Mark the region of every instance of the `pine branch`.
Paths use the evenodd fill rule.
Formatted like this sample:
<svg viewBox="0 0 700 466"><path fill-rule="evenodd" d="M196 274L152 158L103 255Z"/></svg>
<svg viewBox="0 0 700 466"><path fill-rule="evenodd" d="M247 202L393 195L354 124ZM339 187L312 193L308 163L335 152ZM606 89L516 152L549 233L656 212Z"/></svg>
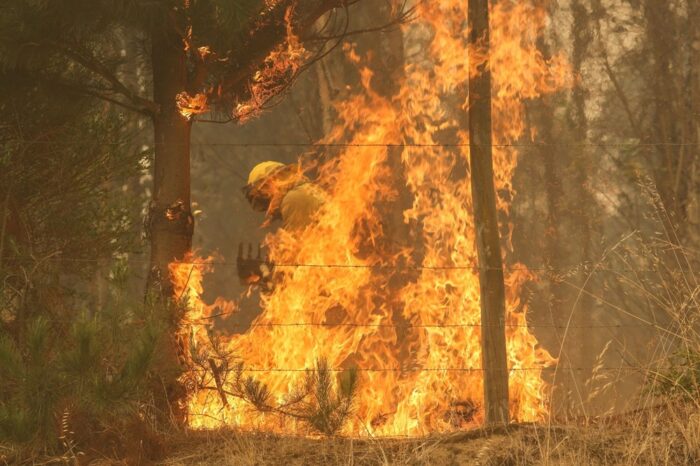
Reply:
<svg viewBox="0 0 700 466"><path fill-rule="evenodd" d="M76 94L93 97L118 106L130 111L146 116L150 117L154 115L152 111L136 105L130 102L118 99L109 95L110 90L106 89L99 89L88 86L82 83L72 82L68 81L57 76L34 76L33 79L49 87L53 87Z"/></svg>
<svg viewBox="0 0 700 466"><path fill-rule="evenodd" d="M357 386L357 372L352 369L341 373L334 381L328 363L322 359L318 361L314 370L308 372L303 380L286 398L285 402L272 402L274 398L267 385L250 376L243 377L244 370L242 362L236 365L230 381L224 388L221 370L211 358L209 364L214 374L215 386L201 384L198 389L216 391L222 399L223 406L228 406L227 396L245 401L261 413L270 413L302 421L320 433L327 435L333 435L340 431L352 412L353 404Z"/></svg>
<svg viewBox="0 0 700 466"><path fill-rule="evenodd" d="M93 94L94 96L123 107L146 115L153 116L158 112L159 108L157 104L136 94L125 85L115 76L111 72L106 66L93 57L87 57L81 54L69 47L56 42L48 44L61 52L68 58L76 62L88 70L96 74L105 80L112 86L111 90L123 96L128 99L129 103L110 98L102 94Z"/></svg>
<svg viewBox="0 0 700 466"><path fill-rule="evenodd" d="M263 102L257 102L256 110L269 108L279 101L275 97L284 93L293 83L296 77L316 62L322 59L335 49L347 36L374 31L388 31L403 23L410 21L415 10L404 2L391 20L384 24L361 30L349 31L349 6L361 1L324 0L318 1L310 7L295 0L286 0L276 4L274 8L250 25L250 34L237 55L229 57L228 61L232 64L223 74L219 86L215 86L216 95L210 95L210 102L229 104L245 100L245 96L250 94L249 86L254 73L262 67L265 60L273 50L287 39L288 25L285 16L291 9L294 13L291 17L293 33L308 43L313 42L317 44L315 53L305 61L294 75L281 77L279 85L274 94ZM319 19L333 10L342 8L345 13L345 20L339 33L315 36L311 33ZM197 120L212 123L224 123L237 120L249 114L246 113L222 120ZM327 47L328 42L334 42L331 46ZM327 23L322 29L328 27Z"/></svg>

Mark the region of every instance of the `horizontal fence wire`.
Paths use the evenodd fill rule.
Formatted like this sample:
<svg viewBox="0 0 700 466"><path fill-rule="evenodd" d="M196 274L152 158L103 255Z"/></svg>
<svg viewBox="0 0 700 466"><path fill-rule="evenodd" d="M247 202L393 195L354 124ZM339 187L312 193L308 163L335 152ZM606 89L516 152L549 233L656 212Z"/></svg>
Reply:
<svg viewBox="0 0 700 466"><path fill-rule="evenodd" d="M645 328L657 330L673 336L681 336L667 328L654 323L648 322L640 324L580 324L565 325L543 324L520 324L486 325L473 323L467 324L368 324L342 323L337 324L325 323L312 323L300 322L298 323L271 323L249 324L226 324L229 328L249 330L255 328L330 328L379 328L410 329L447 329L482 328L515 328L538 329L566 330L577 329L604 329L609 330L616 329L620 330L633 328L638 329ZM191 320L187 319L183 321L183 325L202 325L216 318L236 314L238 311L234 311ZM642 319L636 315L635 319Z"/></svg>
<svg viewBox="0 0 700 466"><path fill-rule="evenodd" d="M562 329L592 329L633 328L655 328L658 326L652 323L646 324L613 324L607 325L601 324L581 325L521 324L485 325L476 323L460 324L371 324L349 323L323 323L301 322L299 323L278 323L228 324L227 327L234 328L247 328L304 327L335 328L339 327L360 328L386 328L409 329L443 329L452 328L456 329L465 328L539 328ZM210 320L214 318L235 314L236 312L225 313L217 314L199 319L189 320L185 319L184 323L195 325L200 323L205 320Z"/></svg>
<svg viewBox="0 0 700 466"><path fill-rule="evenodd" d="M669 370L673 369L673 366L652 368L640 366L624 365L619 366L563 367L552 366L546 367L518 367L508 368L508 372L517 372L540 371L546 370L553 371L591 371L595 370L610 371L643 371L650 372ZM439 372L483 372L488 369L477 367L459 368L445 367L443 368L351 368L359 372L382 373ZM259 372L267 373L284 372L282 373L311 372L318 370L314 368L247 368L243 367L240 372L260 373ZM326 369L331 372L347 372L351 369L335 368Z"/></svg>
<svg viewBox="0 0 700 466"><path fill-rule="evenodd" d="M655 273L660 272L690 272L692 268L678 267L671 269L656 269L609 267L604 267L594 264L585 264L559 265L555 267L529 266L523 264L505 265L501 268L495 267L481 267L477 265L459 265L437 266L424 265L418 266L403 264L317 264L292 263L271 263L276 268L325 268L336 269L411 270L419 271L426 270L440 271L461 270L496 270L513 271L517 270L547 272L558 272L562 273L578 271L601 272L612 272L616 273L627 272ZM107 258L103 259L93 258L77 258L50 257L46 258L4 258L2 262L7 263L22 263L35 264L44 262L59 263L102 263L106 261L116 261L121 259ZM238 262L227 261L172 261L180 265L236 267ZM150 264L150 259L123 258L125 262L131 263Z"/></svg>
<svg viewBox="0 0 700 466"><path fill-rule="evenodd" d="M320 327L393 328L411 329L452 328L487 327L481 324L474 323L440 324L380 324L350 323L292 322L290 323L229 324L230 327L247 329L258 327ZM642 323L628 324L555 325L551 324L506 324L497 327L511 328L554 329L607 329L648 328L655 329L676 337L681 337L675 332L630 312L620 311L624 314ZM601 272L610 272L614 273L631 272L639 273L641 272L656 273L669 271L653 270L610 268L604 268L594 265L583 268L580 264L569 269L556 269L560 272L585 271L590 273ZM285 267L358 268L376 268L370 265L331 265L309 264L291 264L281 265L275 264L276 267ZM222 312L194 319L186 319L182 322L191 325L200 325L211 320L239 313L237 311ZM194 266L201 265L226 265L233 266L238 264L231 262L183 261L177 263ZM413 267L412 270L458 270L462 269L479 270L476 266L432 268L428 267ZM503 267L507 270L518 270L556 272L554 268L535 268L523 266L521 267ZM82 262L87 261L99 263L100 259L81 259L76 261ZM53 258L47 260L68 261L72 260L63 258ZM397 269L406 268L399 265L385 267ZM210 305L214 309L217 305ZM146 260L142 262L150 262Z"/></svg>
<svg viewBox="0 0 700 466"><path fill-rule="evenodd" d="M618 147L622 148L635 147L699 147L700 143L682 143L664 142L632 143L596 142L580 143L504 143L482 144L456 143L325 143L303 142L205 142L193 142L181 145L195 147L300 147L323 148L345 148L349 147L368 148L450 148L471 147L521 148L556 147ZM86 141L21 141L29 145L35 144L52 145L84 145ZM125 146L125 142L117 142L103 141L95 144L104 145ZM154 144L143 144L150 147Z"/></svg>
<svg viewBox="0 0 700 466"><path fill-rule="evenodd" d="M463 324L370 324L348 323L314 323L301 322L297 323L269 323L249 324L227 323L226 327L235 329L274 328L314 327L319 328L384 328L407 329L450 329L473 328L516 328L539 329L617 329L640 328L649 328L671 333L668 329L653 323L633 324L581 324L563 325L541 324L505 324L501 326L495 325L484 325L475 323ZM195 319L182 319L182 325L203 325L215 318L237 314L238 310ZM51 322L58 323L73 323L76 319L47 319ZM133 321L135 325L144 321Z"/></svg>

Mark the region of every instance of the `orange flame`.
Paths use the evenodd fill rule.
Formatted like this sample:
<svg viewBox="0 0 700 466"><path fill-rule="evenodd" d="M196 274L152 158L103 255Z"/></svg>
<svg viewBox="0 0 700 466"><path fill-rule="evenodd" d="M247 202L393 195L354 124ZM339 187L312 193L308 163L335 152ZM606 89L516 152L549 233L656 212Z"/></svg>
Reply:
<svg viewBox="0 0 700 466"><path fill-rule="evenodd" d="M361 375L354 416L345 429L351 435L415 435L478 426L483 420L483 375L481 369L479 289L468 173L468 135L461 125L463 108L446 103L455 100L465 102L466 83L483 61L484 51L467 47L466 2L459 0L419 3L419 20L405 27L405 35L431 42L408 62L397 94L390 99L371 90L372 70L361 68L363 92L337 105L340 122L326 142L350 142L346 150L319 165L317 183L328 195L314 222L301 231L280 230L266 237L272 260L278 264L324 264L330 267L281 267L277 273L275 290L261 298L262 311L247 332L225 338L225 347L256 371L256 376L283 402L304 375L283 370L310 368L322 357L334 368L358 367ZM547 21L544 8L525 2L499 2L492 10L491 68L493 73L494 143L507 144L517 141L525 133L524 102L571 85L571 72L561 56L546 61L535 45ZM547 415L546 385L541 376L542 369L556 362L538 343L527 327L526 306L519 298L523 284L535 277L517 263L506 275L507 297L507 342L512 418L519 421L538 421ZM227 407L211 389L196 391L190 401L190 424L195 427L212 427L224 424L273 431L301 431L295 422L250 410L240 400L230 400ZM511 183L518 156L514 147L494 147L494 162L497 190L512 194L499 200L499 209L507 215L513 190ZM201 303L201 275L189 276L183 291ZM399 221L387 219L387 209L395 208L406 193L411 198ZM456 134L458 144L445 144L445 134ZM179 272L175 283L183 283ZM283 323L314 325L287 326Z"/></svg>
<svg viewBox="0 0 700 466"><path fill-rule="evenodd" d="M286 39L270 52L263 61L260 67L254 74L249 84L250 96L245 101L236 103L231 116L233 120L244 122L258 115L269 101L284 91L296 78L301 67L309 57L309 53L304 47L299 37L294 31L292 22L294 9L290 7L285 10ZM221 91L220 86L210 86L208 90L191 95L184 90L176 95L176 104L180 114L189 119L209 111L209 98L217 96ZM216 53L208 46L201 46L196 49L196 58L202 62L206 62L216 58ZM183 39L183 47L186 53L193 50L193 38L192 26L188 26ZM266 3L266 9L271 10L277 3L271 0Z"/></svg>
<svg viewBox="0 0 700 466"><path fill-rule="evenodd" d="M268 54L260 69L256 71L250 84L251 97L246 101L237 105L233 113L233 118L242 122L258 115L266 103L279 94L296 78L300 68L307 59L309 54L294 31L292 25L293 8L289 7L285 12L286 40ZM274 5L270 4L270 8Z"/></svg>
<svg viewBox="0 0 700 466"><path fill-rule="evenodd" d="M176 103L178 110L182 116L190 119L199 114L206 113L209 109L207 103L207 95L203 93L198 93L192 96L186 92L182 92L176 95Z"/></svg>

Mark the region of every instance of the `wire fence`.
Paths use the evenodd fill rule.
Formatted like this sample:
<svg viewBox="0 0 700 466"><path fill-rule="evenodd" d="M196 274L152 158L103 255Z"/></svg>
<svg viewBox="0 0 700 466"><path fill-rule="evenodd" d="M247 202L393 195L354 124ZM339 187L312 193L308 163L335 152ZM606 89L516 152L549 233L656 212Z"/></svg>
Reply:
<svg viewBox="0 0 700 466"><path fill-rule="evenodd" d="M700 142L683 143L665 142L632 142L626 143L604 142L590 142L568 143L553 142L547 143L503 143L481 144L459 143L349 143L337 142L333 143L311 142L191 142L183 145L194 147L301 147L324 148L450 148L473 147L512 148L578 147L595 147L618 148L643 147L700 147ZM85 141L67 141L21 141L26 144L53 145L70 145L85 144ZM91 144L105 145L124 146L125 142L98 141ZM169 144L169 146L176 146L179 144ZM149 147L153 144L144 144Z"/></svg>
<svg viewBox="0 0 700 466"><path fill-rule="evenodd" d="M618 372L627 371L659 372L673 369L673 366L666 366L650 368L643 366L626 365L616 366L599 366L581 367L556 366L528 367L514 367L506 369L510 372L549 371L573 371L577 372L582 371L614 371ZM380 373L400 373L423 372L483 372L488 369L478 367L458 368L447 367L441 368L412 368L353 368L351 369L359 372ZM315 371L317 368L242 368L240 372L261 373L273 373L277 372L290 373L302 372L306 373ZM339 373L348 372L348 368L328 368L328 372L334 372Z"/></svg>
<svg viewBox="0 0 700 466"><path fill-rule="evenodd" d="M577 271L586 272L635 273L647 273L690 272L693 268L682 266L671 269L660 267L656 269L649 268L619 267L608 267L590 263L582 263L552 266L530 266L523 264L504 265L503 267L485 267L474 264L464 265L450 265L440 266L401 264L325 264L303 263L279 263L275 262L271 264L277 268L314 268L347 269L394 270L427 271L455 271L464 270L477 271L482 270L525 271L559 273L568 273ZM4 258L2 262L9 263L29 264L48 263L88 263L93 264L119 260L115 258L80 258L58 257L48 257L44 258ZM230 267L237 267L239 263L232 261L210 260L176 260L171 263L180 265ZM151 264L150 259L143 259L131 257L122 259L126 262L133 264ZM688 255L688 250L683 252Z"/></svg>
<svg viewBox="0 0 700 466"><path fill-rule="evenodd" d="M371 329L380 329L385 328L407 330L417 329L428 330L446 329L457 330L472 328L533 329L566 330L598 330L647 329L656 330L678 338L683 338L680 334L665 327L652 322L647 322L639 324L574 324L566 325L529 323L522 324L485 325L476 323L458 324L376 324L350 323L327 323L305 322L293 322L289 323L252 323L248 324L236 323L225 324L232 329L242 329L246 331L257 328L325 328L329 329L346 328ZM196 319L186 319L182 322L187 325L204 325L217 318L237 314L238 310L229 312L221 313ZM635 317L640 320L646 320L640 317Z"/></svg>
<svg viewBox="0 0 700 466"><path fill-rule="evenodd" d="M492 325L485 325L476 323L440 324L373 324L351 323L329 323L300 322L296 323L262 323L240 324L234 323L227 326L233 328L264 328L287 327L309 327L332 328L342 327L359 328L385 328L408 329L438 329L452 328L456 329L467 328L520 328L577 329L650 328L656 328L656 324L651 323L647 324L618 324L564 325L538 324L514 324ZM235 312L212 315L199 320L207 320L222 316L235 314ZM195 324L199 321L195 319L186 322Z"/></svg>
<svg viewBox="0 0 700 466"><path fill-rule="evenodd" d="M552 329L563 330L582 329L640 329L644 328L658 330L675 335L672 331L662 326L653 323L635 324L577 324L567 325L539 324L535 323L527 324L484 325L475 323L463 324L372 324L350 323L326 323L304 322L294 322L290 323L229 323L225 324L226 328L249 330L257 328L323 328L332 329L343 328L376 329L385 328L406 330L417 329L450 329L455 330L471 328L493 328ZM202 325L220 317L237 314L238 310L195 319L182 319L182 325ZM64 319L47 319L52 322L59 323L72 323L76 320Z"/></svg>
<svg viewBox="0 0 700 466"><path fill-rule="evenodd" d="M576 329L603 329L610 330L641 329L646 328L663 332L671 336L682 337L675 332L654 322L646 321L643 317L632 315L640 323L590 324L569 324L565 325L532 323L518 324L507 323L490 326L475 322L453 323L377 323L333 322L262 322L240 323L229 322L224 325L230 329L242 329L244 332L259 328L326 328L330 330L340 328L373 329L389 328L394 329L453 330L494 327L502 328L547 329L569 330ZM655 375L665 378L671 371L678 370L678 366L668 365L667 359L664 365L638 365L628 364L608 366L603 364L591 366L561 366L555 363L528 367L511 367L507 369L509 373L528 372L568 372L595 373L599 372L618 373L638 373L646 376ZM487 371L482 367L353 367L352 370L362 373L397 373L401 374L430 372L441 373L475 373ZM318 369L313 367L242 367L237 370L243 373L309 373ZM182 325L201 325L214 319L236 314L238 310L213 314L195 319L183 319ZM200 265L237 265L233 262L184 261L179 263L195 266ZM301 264L289 264L290 267L314 267L335 268L335 265ZM51 258L56 261L101 261L88 259ZM346 373L349 368L326 368L330 373ZM371 266L351 265L351 267L373 268ZM217 305L210 305L209 309L216 309ZM62 322L73 322L73 320L58 320ZM596 270L606 270L598 267L592 267ZM619 273L620 269L608 269ZM524 270L534 270L523 266ZM348 267L346 264L339 267Z"/></svg>
<svg viewBox="0 0 700 466"><path fill-rule="evenodd" d="M391 264L328 264L306 263L274 263L275 268L354 269L367 270L440 271L469 271L492 270L545 272L553 274L570 273L575 271L590 273L668 273L669 269L661 269L606 266L590 263L550 266L528 266L524 264L506 265L502 268L484 267L474 264L431 265ZM296 322L236 323L228 322L227 328L250 330L258 328L292 328L423 329L451 329L455 330L491 327L478 323L410 323ZM451 143L441 144L395 144L377 143L365 144L343 143L305 143L295 142L273 143L195 143L189 145L193 147L229 147L233 148L270 147L290 147L319 149L346 148L452 148L470 147L470 144ZM598 329L619 330L644 328L658 330L673 336L679 336L672 331L654 322L649 322L640 316L631 316L642 323L628 324L572 324L563 325L530 323L497 325L492 327L505 328L548 329ZM611 366L599 365L592 366L560 366L510 367L508 372L549 371L574 372L590 372L594 371L656 373L678 369L669 365L654 367L630 364ZM559 143L515 144L490 144L495 148L595 147L613 148L648 147L700 147L700 143ZM480 367L360 367L353 370L365 373L401 373L432 372L445 373L452 372L467 373L482 372L488 369ZM103 263L113 258L48 257L44 258L2 258L3 263ZM303 373L316 370L315 368L269 367L244 367L240 371L250 373ZM196 267L237 267L239 262L222 260L183 260L176 263ZM197 319L183 320L184 324L195 325L234 314L239 311L215 313ZM151 264L150 259L129 257L123 261L135 264ZM347 372L347 368L329 368L329 372ZM692 270L679 266L674 272L682 273ZM123 143L110 143L103 144L123 145Z"/></svg>
<svg viewBox="0 0 700 466"><path fill-rule="evenodd" d="M405 329L449 329L486 328L490 326L474 322L444 323L396 323L328 322L266 322L245 324L237 323L227 323L228 327L236 329L312 327L321 328L353 328L376 329L382 328ZM644 328L657 330L674 337L682 337L678 333L643 317L626 310L613 308L622 314L637 321L637 323L591 324L569 324L565 325L532 323L520 324L503 323L492 327L503 328L518 328L564 330L573 329L612 329ZM591 274L599 272L622 273L668 273L668 270L603 267L596 264L578 264L567 269L563 267L556 269L552 267L540 268L520 264L515 266L506 266L502 269L494 268L485 268L489 270L517 270L554 273L584 272ZM476 273L479 269L477 265L463 266L444 266L440 267L403 265L329 264L273 264L277 268L301 268L305 267L316 268L413 270L417 271L426 270L470 270ZM196 318L184 319L183 323L191 325L201 325L219 318L224 318L239 313L238 308L231 311L217 312ZM237 262L193 260L191 261L177 261L177 264L192 266L192 272L196 266L237 266ZM104 259L74 258L52 257L42 261L51 262L104 263ZM19 259L5 259L5 262L16 262L33 263L41 260L27 258ZM150 260L129 258L127 262L150 264ZM218 304L206 305L209 310L222 309ZM554 280L561 280L556 276ZM451 309L448 305L444 309Z"/></svg>

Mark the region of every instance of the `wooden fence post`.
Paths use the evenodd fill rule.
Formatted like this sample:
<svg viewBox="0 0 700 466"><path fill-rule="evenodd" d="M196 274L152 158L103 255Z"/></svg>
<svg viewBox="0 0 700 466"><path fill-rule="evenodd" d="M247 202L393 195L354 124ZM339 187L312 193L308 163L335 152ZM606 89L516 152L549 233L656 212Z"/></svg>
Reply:
<svg viewBox="0 0 700 466"><path fill-rule="evenodd" d="M498 226L492 157L491 73L488 58L479 75L469 80L469 104L470 166L474 222L476 230L476 245L478 253L481 305L481 330L482 362L484 381L484 396L486 423L490 425L509 423L508 380L505 332L505 288ZM468 21L470 29L470 44L478 44L489 52L489 21L488 0L468 0Z"/></svg>

